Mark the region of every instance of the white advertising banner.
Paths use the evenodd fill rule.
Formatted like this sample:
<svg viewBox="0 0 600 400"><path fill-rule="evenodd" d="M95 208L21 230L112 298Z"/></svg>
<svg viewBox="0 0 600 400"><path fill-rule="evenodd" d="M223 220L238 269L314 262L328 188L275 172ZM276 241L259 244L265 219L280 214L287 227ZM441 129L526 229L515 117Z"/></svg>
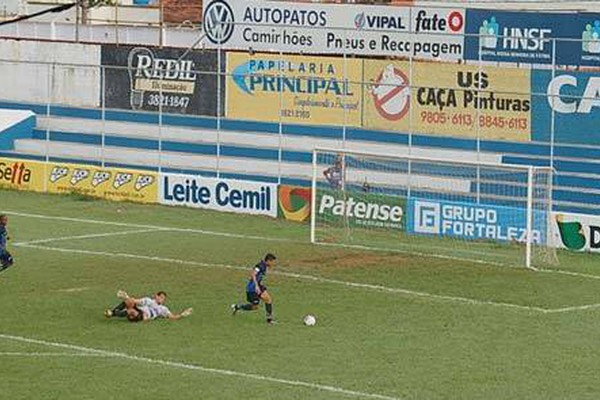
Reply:
<svg viewBox="0 0 600 400"><path fill-rule="evenodd" d="M277 218L277 185L268 183L212 178L191 175L169 174L161 174L159 200L160 204L183 206L239 213L265 215Z"/></svg>
<svg viewBox="0 0 600 400"><path fill-rule="evenodd" d="M568 249L574 251L583 251L600 252L600 216L568 213L558 213L556 212L552 214L551 234L555 247Z"/></svg>
<svg viewBox="0 0 600 400"><path fill-rule="evenodd" d="M225 0L204 1L204 27L206 46L214 48L295 53L372 55L381 56L397 56L443 60L459 60L463 58L464 43L465 9L378 6L292 3L288 2Z"/></svg>

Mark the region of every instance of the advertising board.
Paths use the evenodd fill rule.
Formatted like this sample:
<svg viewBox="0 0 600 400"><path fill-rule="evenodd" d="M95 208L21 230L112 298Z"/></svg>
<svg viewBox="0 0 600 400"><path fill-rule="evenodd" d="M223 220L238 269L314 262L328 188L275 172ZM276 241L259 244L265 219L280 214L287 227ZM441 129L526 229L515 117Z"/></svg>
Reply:
<svg viewBox="0 0 600 400"><path fill-rule="evenodd" d="M257 120L269 122L300 123L319 125L336 125L359 126L361 122L362 74L362 60L327 57L296 56L259 53L255 54L229 52L227 58L227 117L235 119Z"/></svg>
<svg viewBox="0 0 600 400"><path fill-rule="evenodd" d="M159 203L167 205L172 205L248 214L266 215L272 217L277 217L277 185L268 183L213 178L189 175L171 174L161 174L160 181L160 190Z"/></svg>
<svg viewBox="0 0 600 400"><path fill-rule="evenodd" d="M551 233L554 247L566 249L573 251L581 251L600 252L600 217L596 216L570 213L553 213L552 218Z"/></svg>
<svg viewBox="0 0 600 400"><path fill-rule="evenodd" d="M408 227L408 232L416 234L457 237L470 240L487 240L524 243L527 237L527 214L526 209L512 207L460 202L441 201L413 198L409 200ZM534 218L535 222L532 233L533 243L538 244L545 244L547 234L546 219L539 215Z"/></svg>
<svg viewBox="0 0 600 400"><path fill-rule="evenodd" d="M187 50L183 48L161 48L155 47L102 45L101 60L105 67L104 98L106 107L140 111L161 111L165 113L172 113L211 116L216 116L219 109L223 109L223 95L218 96L218 56L216 51ZM221 108L217 103L219 98L221 102ZM224 91L224 84L219 88Z"/></svg>
<svg viewBox="0 0 600 400"><path fill-rule="evenodd" d="M207 39L207 46L214 48L311 54L344 54L411 57L444 60L459 60L463 58L465 10L460 8L431 8L375 6L365 5L341 6L333 4L311 4L265 1L212 0L204 2L204 29Z"/></svg>
<svg viewBox="0 0 600 400"><path fill-rule="evenodd" d="M531 82L530 71L526 69L450 64L438 64L423 62L365 60L364 77L372 84L365 89L364 126L370 128L407 132L411 131L419 134L470 137L479 137L483 139L501 139L515 141L529 141L531 137L531 107L530 88Z"/></svg>
<svg viewBox="0 0 600 400"><path fill-rule="evenodd" d="M78 164L56 163L49 163L47 169L46 188L49 193L66 194L77 194L116 201L128 201L142 203L157 203L158 189L158 174L148 171L117 168L104 168L97 166Z"/></svg>

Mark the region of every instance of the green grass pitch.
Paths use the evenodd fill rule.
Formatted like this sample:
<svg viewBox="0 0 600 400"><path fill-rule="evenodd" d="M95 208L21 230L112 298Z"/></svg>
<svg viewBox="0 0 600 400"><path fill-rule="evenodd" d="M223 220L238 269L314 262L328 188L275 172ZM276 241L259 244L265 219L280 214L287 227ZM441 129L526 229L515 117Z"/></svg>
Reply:
<svg viewBox="0 0 600 400"><path fill-rule="evenodd" d="M560 254L561 265L539 272L427 257L309 245L307 226L272 219L157 206L134 205L0 190L0 210L10 214L11 249L18 263L0 275L0 398L13 399L394 399L598 399L600 395L600 264L597 256ZM104 309L116 303L115 292L121 287L136 295L165 289L169 295L168 303L175 311L191 305L196 312L186 320L133 324L103 317ZM263 310L231 317L229 305L240 300L249 268L268 250L279 255L277 273L269 274L267 283L275 301L276 326L266 326ZM319 318L316 327L304 327L301 318L310 312Z"/></svg>

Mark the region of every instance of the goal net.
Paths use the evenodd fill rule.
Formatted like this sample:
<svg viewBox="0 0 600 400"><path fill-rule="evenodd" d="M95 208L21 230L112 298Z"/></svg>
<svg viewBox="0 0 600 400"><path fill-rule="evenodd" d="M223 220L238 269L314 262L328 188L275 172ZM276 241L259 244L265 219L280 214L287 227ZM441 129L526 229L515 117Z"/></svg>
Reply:
<svg viewBox="0 0 600 400"><path fill-rule="evenodd" d="M556 260L554 250L548 246L548 229L550 220L552 173L550 168L448 160L328 149L315 149L313 155L311 242L410 253L456 260L467 260L482 263L534 267L541 267Z"/></svg>

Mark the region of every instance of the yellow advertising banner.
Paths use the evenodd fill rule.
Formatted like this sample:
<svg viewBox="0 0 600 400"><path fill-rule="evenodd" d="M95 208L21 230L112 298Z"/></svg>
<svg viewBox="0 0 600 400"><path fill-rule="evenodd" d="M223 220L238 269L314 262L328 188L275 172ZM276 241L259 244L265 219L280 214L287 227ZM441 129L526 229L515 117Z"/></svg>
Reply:
<svg viewBox="0 0 600 400"><path fill-rule="evenodd" d="M44 181L45 167L44 163L38 161L4 158L0 158L0 189L4 188L21 190L36 191L44 191Z"/></svg>
<svg viewBox="0 0 600 400"><path fill-rule="evenodd" d="M227 54L226 103L227 117L234 119L253 120L272 122L296 123L318 125L361 126L362 100L362 60L327 57L317 57L294 55L232 53Z"/></svg>
<svg viewBox="0 0 600 400"><path fill-rule="evenodd" d="M88 165L56 163L49 163L47 169L47 191L51 193L74 193L116 201L128 201L144 203L156 203L158 198L158 174L152 172L115 168L104 168Z"/></svg>
<svg viewBox="0 0 600 400"><path fill-rule="evenodd" d="M514 141L531 141L531 98L529 93L531 88L530 71L525 69L485 67L466 65L419 62L413 62L411 73L409 62L381 60L368 60L364 64L365 80L371 82L364 95L364 127L368 128L398 131L406 133L410 131L419 134L492 139L502 139Z"/></svg>

